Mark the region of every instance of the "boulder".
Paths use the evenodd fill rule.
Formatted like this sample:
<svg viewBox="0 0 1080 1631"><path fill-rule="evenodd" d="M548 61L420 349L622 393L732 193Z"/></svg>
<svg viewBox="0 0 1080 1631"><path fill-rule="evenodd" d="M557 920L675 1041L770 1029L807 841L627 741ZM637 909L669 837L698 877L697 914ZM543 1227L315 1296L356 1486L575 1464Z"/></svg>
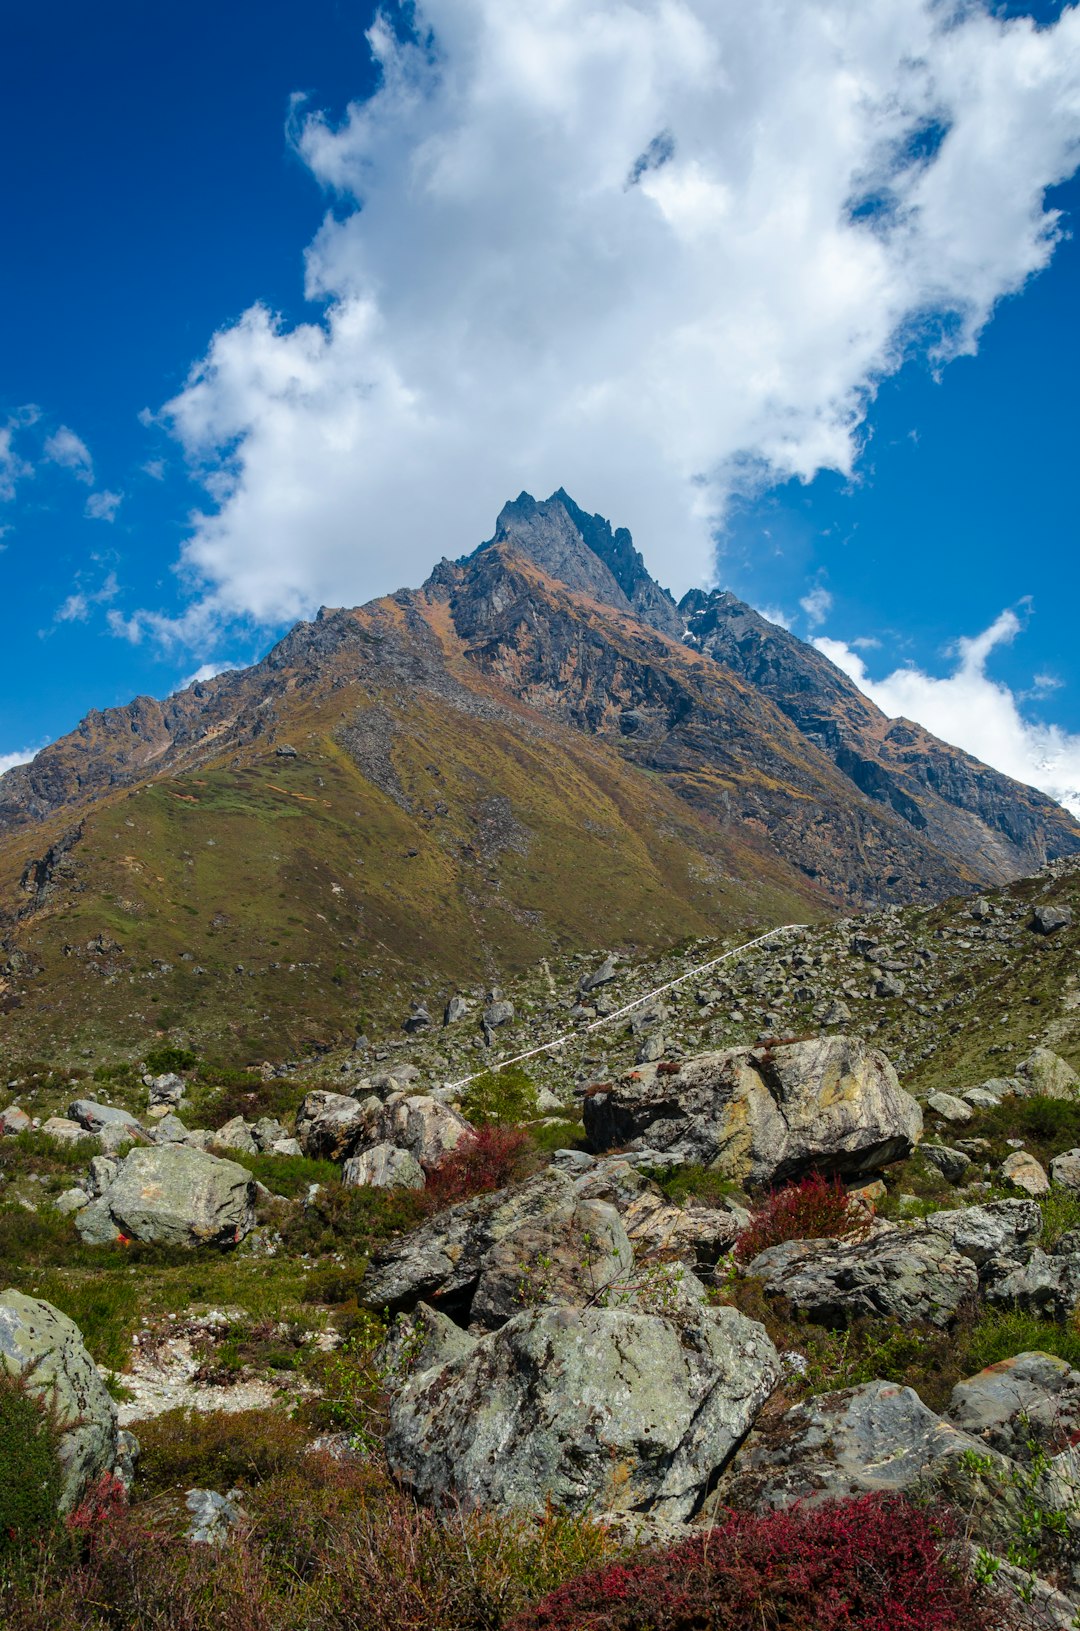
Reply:
<svg viewBox="0 0 1080 1631"><path fill-rule="evenodd" d="M758 1512L869 1493L934 1490L963 1512L978 1516L976 1527L987 1544L1006 1546L1013 1531L1018 1497L1010 1503L1008 1486L1015 1464L987 1450L985 1443L930 1412L911 1388L875 1380L858 1387L822 1394L794 1406L775 1421L751 1434L719 1484L716 1503ZM988 1471L971 1464L970 1451L992 1460Z"/></svg>
<svg viewBox="0 0 1080 1631"><path fill-rule="evenodd" d="M434 1166L464 1139L473 1135L474 1129L460 1113L430 1095L394 1093L381 1102L374 1098L365 1102L366 1114L352 1148L356 1151L382 1144L393 1144L410 1153L417 1162L426 1167Z"/></svg>
<svg viewBox="0 0 1080 1631"><path fill-rule="evenodd" d="M1018 1091L1024 1096L1038 1095L1052 1098L1071 1099L1076 1098L1080 1089L1080 1078L1067 1062L1051 1050L1044 1047L1036 1047L1018 1068Z"/></svg>
<svg viewBox="0 0 1080 1631"><path fill-rule="evenodd" d="M243 1116L237 1114L214 1132L213 1141L215 1147L234 1150L249 1155L257 1154L259 1149L251 1128Z"/></svg>
<svg viewBox="0 0 1080 1631"><path fill-rule="evenodd" d="M1080 1375L1063 1360L1041 1352L1027 1352L1001 1361L956 1385L944 1415L958 1427L1003 1454L1021 1462L1031 1461L1033 1445L1053 1453L1080 1433Z"/></svg>
<svg viewBox="0 0 1080 1631"><path fill-rule="evenodd" d="M1080 1194L1080 1149L1075 1148L1056 1155L1050 1162L1050 1179L1052 1184L1058 1187L1067 1189Z"/></svg>
<svg viewBox="0 0 1080 1631"><path fill-rule="evenodd" d="M616 977L617 958L615 954L609 954L593 972L582 975L578 984L578 989L581 994L586 994L603 986L613 981Z"/></svg>
<svg viewBox="0 0 1080 1631"><path fill-rule="evenodd" d="M32 1125L31 1117L16 1105L12 1105L0 1113L0 1135L14 1135L30 1129Z"/></svg>
<svg viewBox="0 0 1080 1631"><path fill-rule="evenodd" d="M459 994L455 994L448 1001L444 1009L443 1024L447 1028L465 1018L468 1012L468 1004L466 999Z"/></svg>
<svg viewBox="0 0 1080 1631"><path fill-rule="evenodd" d="M656 1315L601 1308L547 1308L520 1312L499 1330L476 1341L466 1354L412 1376L391 1403L386 1455L393 1474L426 1500L458 1499L472 1509L543 1512L549 1504L574 1513L649 1515L662 1520L685 1521L695 1512L717 1471L741 1440L780 1376L779 1358L763 1328L730 1307L703 1309L682 1326Z"/></svg>
<svg viewBox="0 0 1080 1631"><path fill-rule="evenodd" d="M185 1536L191 1543L221 1547L227 1543L231 1532L240 1522L242 1514L240 1506L241 1491L234 1489L223 1495L216 1490L195 1488L186 1492L185 1503L191 1519Z"/></svg>
<svg viewBox="0 0 1080 1631"><path fill-rule="evenodd" d="M712 1269L722 1253L730 1249L750 1215L732 1203L726 1207L689 1206L684 1208L671 1203L657 1185L619 1156L601 1161L576 1179L576 1193L583 1199L608 1200L618 1211L630 1242L638 1254L676 1258L700 1268Z"/></svg>
<svg viewBox="0 0 1080 1631"><path fill-rule="evenodd" d="M87 1243L111 1243L120 1238L170 1246L231 1245L243 1239L254 1225L255 1184L249 1171L239 1165L180 1144L134 1148L119 1165L114 1179L93 1202L76 1215L76 1228Z"/></svg>
<svg viewBox="0 0 1080 1631"><path fill-rule="evenodd" d="M81 1210L89 1203L92 1197L88 1192L78 1186L62 1193L57 1198L55 1203L57 1211L64 1215L69 1215Z"/></svg>
<svg viewBox="0 0 1080 1631"><path fill-rule="evenodd" d="M811 1041L707 1054L683 1062L676 1072L661 1065L643 1065L609 1086L592 1090L584 1100L585 1130L593 1148L650 1148L668 1161L700 1163L751 1184L775 1183L813 1170L848 1175L871 1171L909 1154L921 1134L922 1118L917 1102L901 1089L891 1064L882 1053L858 1038L831 1036Z"/></svg>
<svg viewBox="0 0 1080 1631"><path fill-rule="evenodd" d="M923 1159L935 1167L949 1183L956 1183L960 1181L971 1165L971 1158L962 1152L946 1145L923 1142L919 1148Z"/></svg>
<svg viewBox="0 0 1080 1631"><path fill-rule="evenodd" d="M1050 1183L1047 1173L1035 1157L1029 1153L1021 1150L1012 1152L1002 1163L1000 1169L1000 1176L1004 1182L1034 1197L1045 1194L1049 1191Z"/></svg>
<svg viewBox="0 0 1080 1631"><path fill-rule="evenodd" d="M555 1305L568 1307L630 1299L634 1293L627 1288L634 1264L633 1251L617 1209L606 1201L585 1199L536 1219L526 1221L494 1243L485 1256L469 1313L472 1323L492 1330L527 1307Z"/></svg>
<svg viewBox="0 0 1080 1631"><path fill-rule="evenodd" d="M1063 1321L1069 1317L1080 1301L1080 1252L1049 1255L1036 1247L1026 1261L995 1277L986 1286L986 1298L996 1305L1014 1308L1046 1318Z"/></svg>
<svg viewBox="0 0 1080 1631"><path fill-rule="evenodd" d="M972 1119L973 1111L971 1104L960 1098L944 1092L935 1092L928 1096L927 1107L943 1119L953 1124L964 1125Z"/></svg>
<svg viewBox="0 0 1080 1631"><path fill-rule="evenodd" d="M975 1264L982 1278L986 1272L994 1273L1001 1260L1014 1263L1026 1259L1041 1233L1043 1224L1041 1209L1034 1200L1010 1199L979 1206L936 1212L925 1220L924 1227L945 1236L952 1249Z"/></svg>
<svg viewBox="0 0 1080 1631"><path fill-rule="evenodd" d="M489 1003L482 1014L482 1022L484 1030L488 1033L505 1025L515 1019L515 1009L513 1003L508 1000L500 999Z"/></svg>
<svg viewBox="0 0 1080 1631"><path fill-rule="evenodd" d="M65 1117L51 1116L42 1123L41 1131L63 1143L74 1144L86 1141L95 1141L97 1136L77 1122Z"/></svg>
<svg viewBox="0 0 1080 1631"><path fill-rule="evenodd" d="M342 1180L345 1187L363 1187L423 1189L426 1182L423 1170L410 1152L388 1143L380 1143L346 1160L343 1165Z"/></svg>
<svg viewBox="0 0 1080 1631"><path fill-rule="evenodd" d="M300 1105L296 1118L296 1137L305 1156L318 1159L341 1160L348 1154L365 1127L365 1116L370 1114L355 1098L327 1091L314 1091L307 1094Z"/></svg>
<svg viewBox="0 0 1080 1631"><path fill-rule="evenodd" d="M1049 935L1071 926L1073 915L1070 908L1047 903L1038 905L1034 909L1031 922L1031 929L1042 935Z"/></svg>
<svg viewBox="0 0 1080 1631"><path fill-rule="evenodd" d="M73 1102L68 1108L67 1117L95 1135L101 1134L105 1129L120 1129L135 1138L142 1133L141 1125L134 1115L118 1107L103 1105L88 1099L81 1099Z"/></svg>
<svg viewBox="0 0 1080 1631"><path fill-rule="evenodd" d="M148 1093L150 1110L173 1109L180 1105L185 1091L185 1083L179 1075L170 1072L158 1075L150 1080Z"/></svg>
<svg viewBox="0 0 1080 1631"><path fill-rule="evenodd" d="M815 1323L840 1328L861 1317L892 1318L904 1323L919 1321L942 1327L951 1324L963 1300L976 1294L979 1279L972 1263L953 1249L942 1235L928 1228L887 1228L861 1241L826 1240L791 1241L767 1248L746 1265L747 1274L762 1281L767 1297L782 1298Z"/></svg>
<svg viewBox="0 0 1080 1631"><path fill-rule="evenodd" d="M61 1429L59 1453L63 1476L60 1510L66 1512L75 1506L88 1486L116 1465L118 1449L116 1408L75 1324L48 1302L29 1297L14 1289L0 1294L0 1360L10 1374L25 1376L27 1386L48 1404L54 1404Z"/></svg>

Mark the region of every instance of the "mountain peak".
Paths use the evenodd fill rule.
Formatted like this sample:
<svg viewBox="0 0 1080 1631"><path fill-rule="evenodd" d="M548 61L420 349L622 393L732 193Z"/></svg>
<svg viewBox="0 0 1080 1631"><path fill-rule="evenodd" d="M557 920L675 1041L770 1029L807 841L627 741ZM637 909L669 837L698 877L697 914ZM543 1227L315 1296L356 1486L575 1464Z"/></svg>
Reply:
<svg viewBox="0 0 1080 1631"><path fill-rule="evenodd" d="M672 596L652 578L626 527L613 530L609 521L598 514L588 514L560 487L546 500L538 501L526 491L502 507L493 537L481 545L477 553L506 542L567 587L636 617L677 638L682 628Z"/></svg>

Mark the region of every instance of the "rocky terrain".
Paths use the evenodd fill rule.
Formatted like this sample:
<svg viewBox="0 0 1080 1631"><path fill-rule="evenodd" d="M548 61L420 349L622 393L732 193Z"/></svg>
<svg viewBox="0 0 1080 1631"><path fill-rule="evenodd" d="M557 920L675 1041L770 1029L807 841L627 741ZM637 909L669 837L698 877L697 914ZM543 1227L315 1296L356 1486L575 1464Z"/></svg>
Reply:
<svg viewBox="0 0 1080 1631"><path fill-rule="evenodd" d="M826 658L726 594L690 594L678 607L647 573L630 537L558 492L540 504L525 495L503 509L492 538L463 560L440 562L424 585L354 609L327 610L293 630L255 667L98 715L0 779L0 1049L18 1064L72 1065L122 1047L132 1058L153 1030L230 1066L339 1045L367 1027L386 1027L411 999L440 1010L460 983L506 984L547 956L586 952L600 938L630 961L649 960L680 939L738 933L891 904L933 905L952 893L1000 885L1080 851L1080 826L1061 808L905 722L886 720Z"/></svg>
<svg viewBox="0 0 1080 1631"><path fill-rule="evenodd" d="M265 1625L620 1626L586 1615L592 1568L618 1567L623 1591L692 1550L713 1526L765 1546L776 1522L802 1573L825 1532L836 1581L845 1522L898 1534L935 1512L926 1558L913 1626L1070 1626L1080 1610L1080 862L1060 861L984 894L781 928L745 948L735 934L631 961L602 948L546 958L500 988L462 983L439 1009L413 1003L354 1045L232 1072L156 1040L137 1060L10 1076L0 1120L0 1230L7 1290L0 1297L0 1353L27 1396L56 1400L54 1500L69 1552L4 1585L12 1625L223 1625L199 1605L221 1595ZM751 1614L803 1588L772 1563L767 1593L726 1574L707 1589ZM834 1620L820 1584L806 1625L883 1624L867 1610ZM134 1558L156 1545L172 1623ZM885 1563L874 1574L874 1612L894 1613Z"/></svg>

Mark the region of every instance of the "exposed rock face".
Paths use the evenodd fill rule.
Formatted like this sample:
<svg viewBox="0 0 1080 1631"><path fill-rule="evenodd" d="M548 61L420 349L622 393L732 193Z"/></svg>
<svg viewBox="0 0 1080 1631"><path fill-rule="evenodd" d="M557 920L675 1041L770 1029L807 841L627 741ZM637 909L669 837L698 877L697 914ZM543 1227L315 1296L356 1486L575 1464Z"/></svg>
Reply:
<svg viewBox="0 0 1080 1631"><path fill-rule="evenodd" d="M114 1178L95 1200L76 1215L76 1226L83 1239L91 1243L112 1243L119 1237L155 1244L190 1247L201 1245L227 1246L241 1241L253 1228L255 1187L249 1171L235 1163L180 1144L133 1149L119 1165Z"/></svg>
<svg viewBox="0 0 1080 1631"><path fill-rule="evenodd" d="M422 1189L426 1183L425 1175L419 1163L409 1151L388 1143L379 1143L346 1160L342 1169L342 1182L347 1187L407 1188Z"/></svg>
<svg viewBox="0 0 1080 1631"><path fill-rule="evenodd" d="M614 1290L632 1273L634 1253L616 1208L601 1200L581 1200L545 1219L526 1222L499 1239L486 1254L470 1311L472 1323L495 1329L525 1308L543 1305L578 1306L620 1294ZM621 1296L629 1301L630 1291Z"/></svg>
<svg viewBox="0 0 1080 1631"><path fill-rule="evenodd" d="M1000 1452L1022 1462L1030 1461L1032 1443L1054 1451L1080 1431L1080 1374L1061 1359L1039 1352L1028 1352L1004 1360L955 1385L946 1414L952 1423Z"/></svg>
<svg viewBox="0 0 1080 1631"><path fill-rule="evenodd" d="M986 1454L986 1445L930 1411L913 1390L876 1380L859 1387L820 1395L795 1406L767 1429L755 1430L739 1453L717 1492L720 1502L759 1511L785 1507L796 1501L814 1502L874 1491L907 1491L926 1486L937 1488L966 1512L979 1500L996 1514L993 1527L1007 1536L1010 1518L1008 1503L1000 1499L1013 1467L1001 1457L996 1462L1001 1479L974 1471L964 1460L969 1451Z"/></svg>
<svg viewBox="0 0 1080 1631"><path fill-rule="evenodd" d="M542 1511L549 1500L570 1512L643 1513L674 1521L687 1520L699 1505L713 1476L739 1443L779 1376L779 1360L763 1328L730 1308L707 1309L681 1327L659 1316L606 1309L547 1308L519 1313L498 1331L478 1340L467 1354L413 1376L393 1401L386 1454L393 1472L427 1500L455 1496L473 1507Z"/></svg>
<svg viewBox="0 0 1080 1631"><path fill-rule="evenodd" d="M952 1249L973 1263L982 1277L999 1273L1001 1264L1015 1264L1026 1259L1041 1234L1043 1223L1041 1211L1036 1201L1016 1199L934 1213L925 1220L924 1227L945 1237Z"/></svg>
<svg viewBox="0 0 1080 1631"><path fill-rule="evenodd" d="M47 1403L54 1400L59 1423L64 1427L58 1447L63 1473L61 1511L73 1509L89 1484L116 1465L118 1449L116 1408L75 1324L48 1302L28 1297L14 1289L0 1294L0 1359L10 1374L26 1376L28 1386Z"/></svg>
<svg viewBox="0 0 1080 1631"><path fill-rule="evenodd" d="M1071 1099L1080 1096L1080 1078L1068 1063L1052 1050L1038 1046L1019 1066L1018 1074L1020 1078L1017 1089L1024 1095L1039 1095L1052 1098Z"/></svg>
<svg viewBox="0 0 1080 1631"><path fill-rule="evenodd" d="M680 605L696 648L707 653L769 697L812 743L826 753L856 789L891 808L911 829L963 864L970 859L974 842L983 845L980 872L990 881L1000 882L1036 869L1055 854L1074 853L1074 845L1052 802L956 749L946 746L909 719L889 720L825 655L765 618L728 592L715 591L708 597L693 591Z"/></svg>
<svg viewBox="0 0 1080 1631"><path fill-rule="evenodd" d="M304 1155L316 1159L341 1160L348 1154L365 1129L370 1115L359 1101L349 1096L325 1091L313 1091L305 1096L296 1115L296 1136Z"/></svg>
<svg viewBox="0 0 1080 1631"><path fill-rule="evenodd" d="M792 1241L768 1248L750 1261L746 1273L763 1281L767 1295L783 1298L813 1322L840 1328L861 1317L882 1317L947 1326L952 1322L963 1299L974 1296L979 1280L972 1262L950 1248L946 1239L931 1229L888 1229L859 1242L826 1240Z"/></svg>
<svg viewBox="0 0 1080 1631"><path fill-rule="evenodd" d="M741 1181L757 1184L781 1181L813 1170L846 1175L874 1170L909 1153L921 1134L922 1116L916 1101L903 1091L886 1056L857 1038L828 1037L766 1049L732 1050L687 1060L674 1075L657 1066L644 1066L585 1098L585 1130L594 1147L626 1146L656 1149L668 1160L702 1163Z"/></svg>

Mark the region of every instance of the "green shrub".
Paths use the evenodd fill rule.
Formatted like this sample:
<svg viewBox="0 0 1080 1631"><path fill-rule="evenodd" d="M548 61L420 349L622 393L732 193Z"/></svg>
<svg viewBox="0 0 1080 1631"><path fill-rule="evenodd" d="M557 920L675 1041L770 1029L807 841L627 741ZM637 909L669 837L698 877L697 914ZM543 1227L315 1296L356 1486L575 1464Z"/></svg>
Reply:
<svg viewBox="0 0 1080 1631"><path fill-rule="evenodd" d="M646 1169L646 1175L658 1183L667 1198L680 1207L691 1205L719 1208L729 1197L742 1195L739 1185L716 1171L699 1164L683 1164L667 1165Z"/></svg>
<svg viewBox="0 0 1080 1631"><path fill-rule="evenodd" d="M353 1256L368 1255L380 1241L416 1226L424 1214L423 1191L378 1189L370 1187L347 1188L338 1180L322 1184L313 1199L301 1208L278 1203L278 1214L274 1217L286 1250L292 1257L306 1253L315 1256L347 1251Z"/></svg>
<svg viewBox="0 0 1080 1631"><path fill-rule="evenodd" d="M1044 1223L1039 1243L1047 1250L1052 1249L1064 1234L1080 1228L1080 1196L1056 1186L1038 1199Z"/></svg>
<svg viewBox="0 0 1080 1631"><path fill-rule="evenodd" d="M8 1556L48 1532L55 1524L63 1479L57 1453L59 1433L55 1415L31 1392L21 1377L9 1375L0 1363L0 1568Z"/></svg>
<svg viewBox="0 0 1080 1631"><path fill-rule="evenodd" d="M148 1051L145 1056L146 1071L155 1076L173 1073L181 1073L193 1070L199 1061L195 1052L189 1049L172 1045L162 1045Z"/></svg>
<svg viewBox="0 0 1080 1631"><path fill-rule="evenodd" d="M519 1066L508 1066L498 1071L491 1070L483 1072L469 1087L462 1101L463 1113L476 1125L514 1125L536 1117L536 1091L528 1072Z"/></svg>

